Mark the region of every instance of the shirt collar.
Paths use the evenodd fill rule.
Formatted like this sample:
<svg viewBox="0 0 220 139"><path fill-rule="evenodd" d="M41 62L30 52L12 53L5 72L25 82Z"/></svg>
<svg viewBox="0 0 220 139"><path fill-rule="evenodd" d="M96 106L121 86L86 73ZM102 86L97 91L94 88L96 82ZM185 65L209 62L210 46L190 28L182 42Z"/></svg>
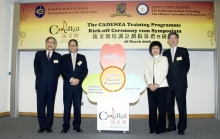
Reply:
<svg viewBox="0 0 220 139"><path fill-rule="evenodd" d="M176 45L173 49L176 50L177 48L177 47ZM169 48L171 49L173 48Z"/></svg>
<svg viewBox="0 0 220 139"><path fill-rule="evenodd" d="M75 54L71 53L71 57L75 56L75 59L77 55L77 51Z"/></svg>
<svg viewBox="0 0 220 139"><path fill-rule="evenodd" d="M53 50L51 51L46 50L46 55L48 56L49 51L50 52L50 56L52 56Z"/></svg>
<svg viewBox="0 0 220 139"><path fill-rule="evenodd" d="M159 57L160 57L160 55L156 55L158 56L153 56L155 60L156 59Z"/></svg>

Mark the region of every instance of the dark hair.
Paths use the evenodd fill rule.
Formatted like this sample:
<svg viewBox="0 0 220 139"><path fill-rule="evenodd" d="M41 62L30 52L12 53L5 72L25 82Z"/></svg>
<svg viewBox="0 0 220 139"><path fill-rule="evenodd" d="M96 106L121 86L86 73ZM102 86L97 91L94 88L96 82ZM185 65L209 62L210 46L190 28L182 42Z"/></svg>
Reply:
<svg viewBox="0 0 220 139"><path fill-rule="evenodd" d="M49 36L51 37L48 37L45 41L46 44L49 39L53 39L54 40L54 44L57 44L57 40L53 37Z"/></svg>
<svg viewBox="0 0 220 139"><path fill-rule="evenodd" d="M177 38L178 39L179 38L179 34L178 34L175 32L170 32L168 35L168 39L169 39L171 35L175 35Z"/></svg>
<svg viewBox="0 0 220 139"><path fill-rule="evenodd" d="M71 39L70 41L69 39L68 46L70 45L70 42L74 41L78 47L78 43L77 40L73 39Z"/></svg>
<svg viewBox="0 0 220 139"><path fill-rule="evenodd" d="M160 55L162 51L162 44L158 41L154 41L150 43L149 48L149 52L151 56L152 54L152 49L154 46L158 46L160 50Z"/></svg>

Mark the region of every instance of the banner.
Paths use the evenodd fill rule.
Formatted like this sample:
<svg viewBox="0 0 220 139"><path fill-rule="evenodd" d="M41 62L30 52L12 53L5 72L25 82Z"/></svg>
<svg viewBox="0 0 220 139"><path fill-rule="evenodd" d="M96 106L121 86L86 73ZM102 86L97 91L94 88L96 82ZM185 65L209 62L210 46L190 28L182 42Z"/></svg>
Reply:
<svg viewBox="0 0 220 139"><path fill-rule="evenodd" d="M163 48L169 48L167 41L167 36L169 32L177 32L180 36L179 42L178 46L185 47L189 49L215 49L214 30L214 2L142 2L132 1L126 2L113 1L111 2L71 2L47 3L21 4L20 18L19 41L18 46L19 50L32 50L45 49L45 39L50 36L57 38L57 49L67 49L69 39L77 39L79 43L79 49L100 49L105 44L120 44L126 49L148 49L150 42L157 40L163 44Z"/></svg>

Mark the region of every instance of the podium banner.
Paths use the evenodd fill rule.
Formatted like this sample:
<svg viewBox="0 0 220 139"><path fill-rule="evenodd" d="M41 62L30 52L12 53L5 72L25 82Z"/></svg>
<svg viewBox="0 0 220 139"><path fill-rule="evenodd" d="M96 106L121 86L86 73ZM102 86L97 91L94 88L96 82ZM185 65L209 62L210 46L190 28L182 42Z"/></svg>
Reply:
<svg viewBox="0 0 220 139"><path fill-rule="evenodd" d="M108 44L103 44L100 54L100 59L101 65L103 69L100 74L97 73L89 75L83 82L82 85L83 90L87 93L89 100L93 102L97 102L97 130L124 131L124 133L129 130L129 103L133 103L137 102L140 96L140 93L144 91L146 87L146 85L142 79L136 75L132 74L126 74L123 69L125 65L126 61L126 54L122 45L116 44L112 46Z"/></svg>
<svg viewBox="0 0 220 139"><path fill-rule="evenodd" d="M121 101L115 93L111 93L109 97L105 100L97 103L97 130L118 131L129 131L129 103Z"/></svg>

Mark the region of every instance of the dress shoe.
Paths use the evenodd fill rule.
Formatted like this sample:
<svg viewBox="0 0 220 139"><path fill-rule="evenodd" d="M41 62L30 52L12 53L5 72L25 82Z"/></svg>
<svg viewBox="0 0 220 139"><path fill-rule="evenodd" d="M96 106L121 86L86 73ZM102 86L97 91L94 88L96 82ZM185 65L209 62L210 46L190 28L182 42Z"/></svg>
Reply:
<svg viewBox="0 0 220 139"><path fill-rule="evenodd" d="M166 132L177 131L175 130L177 129L168 127L167 129L166 127Z"/></svg>
<svg viewBox="0 0 220 139"><path fill-rule="evenodd" d="M178 133L180 135L184 135L185 134L184 130L179 130Z"/></svg>
<svg viewBox="0 0 220 139"><path fill-rule="evenodd" d="M77 131L75 132L79 132L79 133L84 131L80 128L75 128L73 129Z"/></svg>
<svg viewBox="0 0 220 139"><path fill-rule="evenodd" d="M52 130L51 128L50 128L48 128L46 129L48 133L53 131Z"/></svg>
<svg viewBox="0 0 220 139"><path fill-rule="evenodd" d="M163 132L157 131L156 130L156 134L161 134Z"/></svg>
<svg viewBox="0 0 220 139"><path fill-rule="evenodd" d="M64 129L66 128L62 129L61 133L68 133L66 132L70 129Z"/></svg>
<svg viewBox="0 0 220 139"><path fill-rule="evenodd" d="M156 131L150 131L149 133L151 134L155 132Z"/></svg>
<svg viewBox="0 0 220 139"><path fill-rule="evenodd" d="M38 133L43 133L45 129L41 128L38 130Z"/></svg>

